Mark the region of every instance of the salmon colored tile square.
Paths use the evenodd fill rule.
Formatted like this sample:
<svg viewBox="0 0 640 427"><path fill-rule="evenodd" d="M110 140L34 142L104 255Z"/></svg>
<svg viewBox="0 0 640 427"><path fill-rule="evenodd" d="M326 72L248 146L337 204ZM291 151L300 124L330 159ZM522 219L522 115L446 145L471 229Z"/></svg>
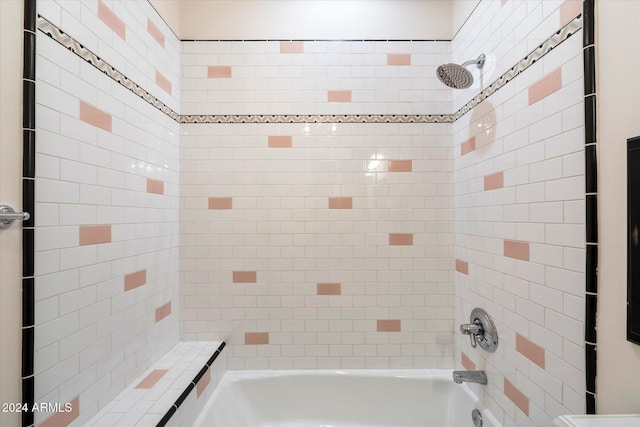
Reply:
<svg viewBox="0 0 640 427"><path fill-rule="evenodd" d="M484 190L487 191L503 188L504 186L504 175L502 171L501 172L495 173L484 177Z"/></svg>
<svg viewBox="0 0 640 427"><path fill-rule="evenodd" d="M87 103L80 101L80 120L109 132L113 131L112 130L112 117L111 115L100 110Z"/></svg>
<svg viewBox="0 0 640 427"><path fill-rule="evenodd" d="M329 209L352 209L352 198L350 197L329 197L328 201Z"/></svg>
<svg viewBox="0 0 640 427"><path fill-rule="evenodd" d="M552 72L536 83L529 87L528 91L529 105L531 105L541 100L562 88L562 77L561 70L560 68Z"/></svg>
<svg viewBox="0 0 640 427"><path fill-rule="evenodd" d="M461 156L473 151L477 148L476 147L475 137L471 137L471 138L467 140L461 144Z"/></svg>
<svg viewBox="0 0 640 427"><path fill-rule="evenodd" d="M504 243L503 254L507 257L518 259L526 261L529 261L529 252L530 248L528 242L524 242L516 241L505 240Z"/></svg>
<svg viewBox="0 0 640 427"><path fill-rule="evenodd" d="M280 41L280 53L293 54L304 53L304 41Z"/></svg>
<svg viewBox="0 0 640 427"><path fill-rule="evenodd" d="M413 234L409 233L390 233L389 236L389 245L396 246L409 246L413 245Z"/></svg>
<svg viewBox="0 0 640 427"><path fill-rule="evenodd" d="M232 66L208 66L207 73L207 78L232 78Z"/></svg>
<svg viewBox="0 0 640 427"><path fill-rule="evenodd" d="M318 283L317 286L317 295L341 295L341 284L339 283Z"/></svg>
<svg viewBox="0 0 640 427"><path fill-rule="evenodd" d="M292 136L269 136L268 139L268 147L271 148L291 148L292 146Z"/></svg>
<svg viewBox="0 0 640 427"><path fill-rule="evenodd" d="M42 422L38 427L65 427L71 424L75 420L79 417L80 408L79 407L79 397L75 397L74 399L70 401L70 412L57 412L51 415ZM63 404L63 408L67 408Z"/></svg>
<svg viewBox="0 0 640 427"><path fill-rule="evenodd" d="M196 385L196 392L198 398L203 393L210 382L211 378L211 370L210 368L205 371L205 372Z"/></svg>
<svg viewBox="0 0 640 427"><path fill-rule="evenodd" d="M165 47L165 38L163 33L153 22L149 17L147 20L147 30L154 40L156 40L160 46Z"/></svg>
<svg viewBox="0 0 640 427"><path fill-rule="evenodd" d="M529 416L529 399L508 380L505 377L504 382L504 393L525 415Z"/></svg>
<svg viewBox="0 0 640 427"><path fill-rule="evenodd" d="M232 198L230 197L209 197L208 200L208 209L221 210L232 209L233 205Z"/></svg>
<svg viewBox="0 0 640 427"><path fill-rule="evenodd" d="M104 23L122 39L125 40L126 38L126 26L124 22L110 9L106 6L102 0L99 0L98 5L98 16Z"/></svg>
<svg viewBox="0 0 640 427"><path fill-rule="evenodd" d="M560 14L561 16L560 21L560 27L565 25L582 12L583 0L565 0L560 8Z"/></svg>
<svg viewBox="0 0 640 427"><path fill-rule="evenodd" d="M160 180L153 179L147 178L146 185L146 191L149 193L160 194L164 194L164 182Z"/></svg>
<svg viewBox="0 0 640 427"><path fill-rule="evenodd" d="M145 284L147 280L146 279L146 269L131 274L125 275L124 282L124 292L129 291Z"/></svg>
<svg viewBox="0 0 640 427"><path fill-rule="evenodd" d="M412 170L412 160L389 160L388 163L388 171L391 172L411 172Z"/></svg>
<svg viewBox="0 0 640 427"><path fill-rule="evenodd" d="M155 309L155 319L156 323L160 321L165 318L171 314L171 302L169 302Z"/></svg>
<svg viewBox="0 0 640 427"><path fill-rule="evenodd" d="M398 66L406 66L411 65L411 54L396 54L391 53L387 54L387 65Z"/></svg>
<svg viewBox="0 0 640 427"><path fill-rule="evenodd" d="M158 71L156 71L156 84L167 93L171 96L172 90L172 85L169 79L167 78Z"/></svg>
<svg viewBox="0 0 640 427"><path fill-rule="evenodd" d="M401 332L401 320L395 319L388 319L386 320L377 320L377 332Z"/></svg>
<svg viewBox="0 0 640 427"><path fill-rule="evenodd" d="M168 371L167 369L158 369L154 370L148 375L139 383L134 387L136 388L149 389L155 386L160 380Z"/></svg>
<svg viewBox="0 0 640 427"><path fill-rule="evenodd" d="M269 332L245 332L245 344L250 345L260 345L269 344Z"/></svg>
<svg viewBox="0 0 640 427"><path fill-rule="evenodd" d="M455 270L463 274L468 275L468 263L469 262L458 259L456 259L455 262Z"/></svg>
<svg viewBox="0 0 640 427"><path fill-rule="evenodd" d="M352 91L350 90L329 90L328 93L328 102L351 102L352 100Z"/></svg>
<svg viewBox="0 0 640 427"><path fill-rule="evenodd" d="M534 343L518 333L516 333L516 350L522 354L533 362L539 366L544 369L545 367L545 352L544 348Z"/></svg>
<svg viewBox="0 0 640 427"><path fill-rule="evenodd" d="M111 242L111 225L88 225L84 226L79 226L79 245L81 246L98 244L109 243Z"/></svg>
<svg viewBox="0 0 640 427"><path fill-rule="evenodd" d="M257 271L233 271L232 277L233 283L257 283Z"/></svg>
<svg viewBox="0 0 640 427"><path fill-rule="evenodd" d="M476 366L474 362L463 352L461 352L461 363L464 368L469 371L474 371L476 370Z"/></svg>

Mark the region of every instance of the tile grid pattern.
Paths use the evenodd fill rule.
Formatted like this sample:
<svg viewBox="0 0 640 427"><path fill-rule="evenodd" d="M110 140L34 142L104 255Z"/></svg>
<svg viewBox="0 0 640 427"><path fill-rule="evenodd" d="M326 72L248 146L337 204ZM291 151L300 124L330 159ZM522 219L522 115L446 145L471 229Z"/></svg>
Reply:
<svg viewBox="0 0 640 427"><path fill-rule="evenodd" d="M178 341L179 226L178 221L178 153L179 126L168 105L176 105L179 86L178 42L163 25L148 2L62 2L43 0L37 2L38 12L49 19L32 17L41 30L36 32L37 89L34 104L37 115L38 145L32 147L37 160L37 193L30 196L37 209L31 259L35 259L35 363L35 402L69 402L74 405L73 420L43 411L30 414L37 425L82 425ZM163 46L147 29L149 19L158 22L157 28L167 35ZM83 45L47 22L61 22L69 32L80 36ZM172 96L165 81L156 82L156 72L171 80ZM108 64L107 58L128 73L127 77ZM133 83L132 75L146 86L147 91Z"/></svg>
<svg viewBox="0 0 640 427"><path fill-rule="evenodd" d="M127 88L173 119L182 123L450 123L454 122L467 113L541 58L563 42L569 37L582 28L582 16L578 15L492 83L453 114L287 114L243 114L221 115L181 115L160 101L119 71L41 16L38 16L38 29L105 73L120 84Z"/></svg>
<svg viewBox="0 0 640 427"><path fill-rule="evenodd" d="M348 115L348 117L351 117L351 115Z"/></svg>
<svg viewBox="0 0 640 427"><path fill-rule="evenodd" d="M500 333L501 341L497 353L489 354L472 349L466 337L457 336L459 364L492 372L484 402L503 424L522 427L550 425L555 416L568 413L585 413L585 371L583 330L585 299L584 191L585 173L584 169L581 36L572 37L523 71L519 78L505 85L502 90L475 106L471 115L454 122L456 242L456 323L468 322L468 315L474 307L484 307L492 316ZM474 38L492 40L496 36L482 19L496 16L496 2L481 2L476 14L467 24ZM504 7L520 8L518 13L540 11L545 5L505 2ZM558 23L561 14L557 12L547 18Z"/></svg>
<svg viewBox="0 0 640 427"><path fill-rule="evenodd" d="M214 389L226 370L225 356L222 352L225 346L225 342L197 342L181 341L171 349L159 360L113 399L109 404L84 424L86 427L151 426L163 427L167 425L191 426Z"/></svg>

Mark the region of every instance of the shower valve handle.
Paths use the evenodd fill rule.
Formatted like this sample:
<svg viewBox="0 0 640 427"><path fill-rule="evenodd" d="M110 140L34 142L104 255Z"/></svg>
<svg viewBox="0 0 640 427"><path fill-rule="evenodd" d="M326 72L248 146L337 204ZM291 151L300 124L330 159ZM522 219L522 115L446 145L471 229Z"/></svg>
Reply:
<svg viewBox="0 0 640 427"><path fill-rule="evenodd" d="M473 323L460 325L460 330L462 334L469 335L470 337L471 346L474 348L477 346L477 335L483 335L484 333L481 323L476 318Z"/></svg>
<svg viewBox="0 0 640 427"><path fill-rule="evenodd" d="M460 330L462 334L470 336L471 346L475 349L478 345L487 352L493 352L496 350L498 343L498 334L494 324L490 316L482 308L474 308L471 313L470 319L470 323L460 325Z"/></svg>

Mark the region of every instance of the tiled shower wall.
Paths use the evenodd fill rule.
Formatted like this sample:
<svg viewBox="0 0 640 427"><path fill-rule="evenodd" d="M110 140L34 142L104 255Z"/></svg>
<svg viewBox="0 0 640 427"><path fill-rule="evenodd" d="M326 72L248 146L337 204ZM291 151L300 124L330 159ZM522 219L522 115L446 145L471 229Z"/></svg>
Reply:
<svg viewBox="0 0 640 427"><path fill-rule="evenodd" d="M147 2L96 1L38 1L38 13L65 32L56 34L45 21L38 21L37 48L37 106L36 259L35 402L71 402L73 411L53 414L36 412L36 423L44 425L82 425L178 341L178 235L179 127L176 121L109 77L111 65L170 107L177 108L179 95L179 42ZM78 56L43 33L52 30L60 42L69 42L67 34L81 44ZM90 58L84 47L97 55L93 66L81 58Z"/></svg>
<svg viewBox="0 0 640 427"><path fill-rule="evenodd" d="M578 32L540 59L533 55L534 63L492 96L454 123L455 249L456 323L468 322L473 307L485 307L496 323L500 339L498 351L492 354L471 347L468 337L458 336L456 340L456 362L465 368L487 370L489 386L479 389L487 404L506 426L548 426L557 415L585 412L584 291L585 239L582 30ZM487 2L483 1L453 43L453 52L465 51L464 58L483 52L497 52L507 58L511 51L528 53L541 44L540 31L545 28L550 36L581 12L581 2ZM517 62L488 69L489 83ZM471 95L460 91L453 103L462 106Z"/></svg>
<svg viewBox="0 0 640 427"><path fill-rule="evenodd" d="M183 124L181 142L181 333L187 339L226 339L229 343L228 363L230 368L412 368L453 366L453 241L451 124L429 123L309 123ZM450 109L449 94L434 78L436 65L448 59L449 42L187 42L183 43L182 109L189 114L277 113L282 114L355 114L439 112Z"/></svg>

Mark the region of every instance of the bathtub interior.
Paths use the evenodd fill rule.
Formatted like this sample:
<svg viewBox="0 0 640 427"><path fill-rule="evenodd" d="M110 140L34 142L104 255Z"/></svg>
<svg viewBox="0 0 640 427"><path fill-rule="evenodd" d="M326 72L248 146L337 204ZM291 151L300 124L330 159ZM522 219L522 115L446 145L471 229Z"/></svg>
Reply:
<svg viewBox="0 0 640 427"><path fill-rule="evenodd" d="M329 426L338 427L473 427L470 414L474 408L479 408L479 401L467 385L453 384L450 370L412 371L373 371L369 370L321 371L229 371L225 376L198 418L195 427L223 427L291 427ZM486 409L484 427L500 427Z"/></svg>

